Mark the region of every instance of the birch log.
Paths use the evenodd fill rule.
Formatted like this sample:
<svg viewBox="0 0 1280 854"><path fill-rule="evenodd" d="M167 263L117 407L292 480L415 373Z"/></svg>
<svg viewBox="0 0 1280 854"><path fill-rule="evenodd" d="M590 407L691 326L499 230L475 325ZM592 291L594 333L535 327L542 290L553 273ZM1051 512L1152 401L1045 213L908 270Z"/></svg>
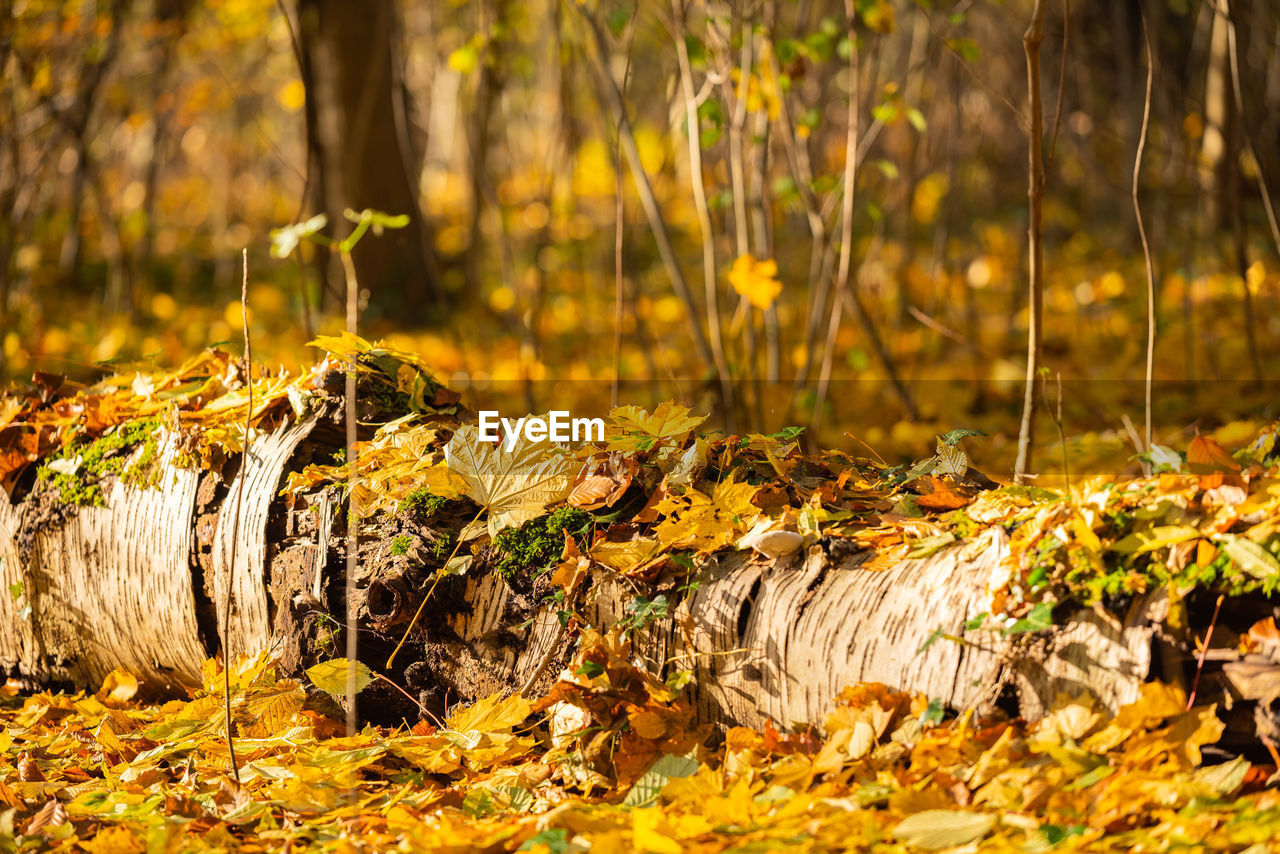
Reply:
<svg viewBox="0 0 1280 854"><path fill-rule="evenodd" d="M868 680L923 693L959 709L991 703L1002 690L1014 691L1024 714L1038 716L1058 692L1091 691L1111 710L1133 699L1151 669L1151 638L1161 615L1158 598L1137 603L1123 622L1082 611L1065 626L1016 647L995 632L969 633L970 643L939 641L920 651L935 629L958 637L966 620L989 609L990 592L1008 570L1008 539L995 527L980 541L881 571L863 569L869 553L850 553L829 540L775 561L746 552L720 553L700 566L691 592L668 591L670 615L638 633L636 657L653 671L689 670L701 718L727 725L778 726L821 720L844 685ZM335 596L344 560L342 503L321 492L291 503L279 495L286 473L306 463L299 451L315 425L307 419L255 436L248 458L220 497L210 498L199 471L167 466L156 487L144 490L116 481L104 507L79 508L36 531L25 521L32 509L0 500L0 571L10 594L0 598L0 666L27 684L69 683L93 689L116 666L131 670L159 694L199 684L201 662L222 647L209 614L222 612L233 530L239 527L231 648L238 655L281 643L287 667L299 670L321 655L309 634L319 622L295 611L292 603L308 600L326 617L344 612ZM536 675L535 690L554 681L573 651L554 610L541 602L545 591L518 589L478 561L471 574L442 581L392 676L414 690L446 695L453 703L519 687ZM636 588L604 570L596 570L581 606L590 621L606 626L623 616ZM375 669L384 670L387 651L406 624L370 619L366 608L361 627L361 653ZM430 573L396 575L396 610L412 612L426 595ZM243 518L234 518L236 493L244 488ZM173 458L173 439L164 440L164 460ZM366 587L377 567L363 566Z"/></svg>

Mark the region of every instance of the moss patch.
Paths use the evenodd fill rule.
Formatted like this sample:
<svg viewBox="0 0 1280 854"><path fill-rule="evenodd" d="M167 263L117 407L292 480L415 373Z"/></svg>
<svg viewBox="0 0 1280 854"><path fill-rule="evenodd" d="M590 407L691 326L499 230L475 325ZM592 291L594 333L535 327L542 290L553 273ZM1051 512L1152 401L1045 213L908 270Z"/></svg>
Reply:
<svg viewBox="0 0 1280 854"><path fill-rule="evenodd" d="M390 553L397 556L407 554L412 542L412 538L404 533L395 537L392 542L390 549Z"/></svg>
<svg viewBox="0 0 1280 854"><path fill-rule="evenodd" d="M419 488L409 493L398 505L398 513L420 520L424 520L436 513L447 503L447 499L433 494L426 488Z"/></svg>
<svg viewBox="0 0 1280 854"><path fill-rule="evenodd" d="M78 442L67 446L57 455L39 468L37 478L57 491L62 502L79 506L101 506L106 503L101 483L111 475L123 477L128 484L147 488L157 481L160 469L157 464L159 418L152 418L121 424L103 436L89 443ZM144 446L137 460L126 468L130 448L140 443ZM50 464L75 461L78 456L79 462L72 471L59 471Z"/></svg>
<svg viewBox="0 0 1280 854"><path fill-rule="evenodd" d="M510 577L523 569L535 575L546 570L558 559L564 548L564 539L561 532L566 531L583 545L594 520L589 514L576 508L567 507L556 510L552 514L529 521L518 527L504 530L494 537L493 546L500 557L495 569L505 577Z"/></svg>

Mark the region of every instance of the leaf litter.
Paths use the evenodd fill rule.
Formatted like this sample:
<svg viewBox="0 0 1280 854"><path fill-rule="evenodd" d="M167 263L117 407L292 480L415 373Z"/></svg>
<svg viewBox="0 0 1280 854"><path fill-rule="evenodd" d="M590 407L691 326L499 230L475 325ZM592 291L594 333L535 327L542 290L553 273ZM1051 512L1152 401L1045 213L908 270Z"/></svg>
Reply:
<svg viewBox="0 0 1280 854"><path fill-rule="evenodd" d="M349 738L320 697L337 686L338 661L295 682L266 653L234 663L232 707L243 761L239 788L228 775L219 663L206 663L204 687L183 701L136 703L137 679L118 670L97 694L3 691L0 782L0 846L122 851L206 849L645 851L800 850L1168 850L1186 846L1262 852L1280 832L1273 766L1203 760L1224 730L1215 704L1190 705L1183 686L1146 683L1142 698L1109 719L1089 697L1061 697L1040 722L944 717L936 703L877 685L848 686L824 723L793 731L699 728L680 679L669 684L636 667L626 621L607 629L580 624L574 662L541 698L494 695L436 721L365 729ZM1159 474L1143 478L1081 478L1061 490L995 485L972 469L959 442L976 434L960 428L938 438L936 455L912 466L894 466L833 451L802 454L794 431L746 437L696 433L706 418L676 404L614 409L604 442L575 448L519 447L508 457L466 441L466 410L415 355L346 335L316 341L328 356L298 377L253 368L256 431L322 407L348 358L384 402L355 473L341 459L291 474L286 494L330 487L360 491L362 517L394 513L425 490L441 502L470 501L487 519L471 536L473 552L498 533L568 504L593 513L592 533L581 545L565 531L564 557L552 576L569 593L593 564L639 578L693 571L704 556L723 549L753 549L763 561L836 539L873 552L864 569L889 573L899 560L977 544L996 527L1010 537L1010 555L989 614L972 616L965 633L1048 630L1055 607L1070 602L1120 611L1131 597L1163 587L1175 611L1197 592L1270 595L1280 586L1280 503L1275 426L1232 453L1207 436L1163 455ZM27 467L38 467L36 482L75 475L86 444L147 417L178 437L186 464L207 467L242 449L248 368L219 350L207 350L173 371L110 377L93 387L57 394L57 382L0 401L0 481L13 496ZM1239 638L1239 652L1279 664L1263 623ZM664 613L666 602L638 597L629 609L634 624ZM1252 684L1260 698L1280 696L1267 675Z"/></svg>

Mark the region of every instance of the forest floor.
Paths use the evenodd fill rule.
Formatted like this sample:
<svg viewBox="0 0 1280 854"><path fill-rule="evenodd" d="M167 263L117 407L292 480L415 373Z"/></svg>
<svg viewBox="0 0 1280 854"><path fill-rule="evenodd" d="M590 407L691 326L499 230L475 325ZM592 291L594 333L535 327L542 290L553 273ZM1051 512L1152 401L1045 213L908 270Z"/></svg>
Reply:
<svg viewBox="0 0 1280 854"><path fill-rule="evenodd" d="M238 774L231 770L221 663L211 659L187 698L153 702L134 674L116 670L96 692L2 691L0 847L138 851L218 848L248 850L634 851L1189 850L1266 851L1280 832L1280 789L1264 720L1257 757L1222 750L1223 697L1190 684L1147 682L1139 700L1110 714L1088 695L1061 698L1039 721L950 711L935 699L876 684L848 685L823 719L759 730L698 721L686 694L689 670L650 673L633 653L633 634L662 609L659 600L636 596L624 621L592 627L566 612L577 639L572 662L545 696L506 692L390 727L368 725L349 735L339 717L348 663L338 658L286 675L269 652L236 658L229 680ZM1007 576L961 637L921 636L919 645L1050 634L1067 604L1115 610L1148 589L1167 588L1173 627L1193 655L1211 645L1189 603L1202 595L1269 600L1280 583L1280 457L1273 425L1231 448L1206 435L1153 458L1149 477L1088 477L1059 490L996 484L973 469L965 448L982 437L962 428L935 437L934 454L902 466L841 451L803 452L799 429L741 436L699 432L706 418L674 403L612 410L604 439L562 452L545 443L519 447L518 485L494 449L477 442L458 400L414 353L345 336L318 339L326 360L294 375L254 368L251 416L243 363L209 349L174 370L124 373L82 390L42 376L29 393L0 399L0 478L13 496L55 492L67 504L100 504L115 477L154 488L155 437L166 428L188 437L186 465L203 466L243 448L247 414L259 429L317 406L354 359L378 426L361 445L355 474L344 459L307 467L283 485L289 493L347 483L364 519L405 512L405 502L480 507L438 572L464 572L481 547L509 555L515 572L547 572L564 603L592 565L643 583L659 578L692 584L696 558L736 548L781 556L824 538L841 538L877 554L862 571L891 572L900 560L979 542L986 531L1002 527L1012 545ZM1280 631L1264 618L1211 644L1270 661L1263 682L1280 687ZM9 590L19 619L30 612L20 583ZM552 544L537 540L554 511ZM383 677L360 665L360 686Z"/></svg>

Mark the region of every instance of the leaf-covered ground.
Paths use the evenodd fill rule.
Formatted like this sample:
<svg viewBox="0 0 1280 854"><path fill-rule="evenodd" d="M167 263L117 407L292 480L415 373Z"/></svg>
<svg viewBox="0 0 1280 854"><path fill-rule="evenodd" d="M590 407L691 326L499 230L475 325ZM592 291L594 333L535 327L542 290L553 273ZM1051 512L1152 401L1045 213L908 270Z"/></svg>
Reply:
<svg viewBox="0 0 1280 854"><path fill-rule="evenodd" d="M0 845L6 850L44 848L93 851L276 850L582 851L607 852L925 850L1040 851L1214 850L1264 852L1280 832L1280 792L1266 785L1275 768L1252 766L1242 759L1206 766L1200 750L1223 730L1212 705L1188 709L1181 690L1149 682L1140 700L1109 720L1085 700L1064 699L1049 716L1032 725L944 718L927 700L874 685L848 687L827 719L798 734L733 728L709 748L705 732L687 727L689 711L668 688L629 665L626 646L617 636L589 635L578 662L596 661L599 676L562 681L551 697L536 702L495 695L436 722L393 729L367 727L348 738L342 724L311 709L304 686L278 676L266 656L238 661L231 681L241 783L229 775L220 668L209 661L205 687L189 700L147 706L130 702L137 685L126 673L114 674L97 694L4 694L0 776ZM572 735L585 713L596 725Z"/></svg>
<svg viewBox="0 0 1280 854"><path fill-rule="evenodd" d="M577 633L576 659L547 697L497 696L400 729L367 728L348 738L324 694L323 672L302 683L282 678L267 655L237 662L231 684L241 784L230 776L219 664L208 663L204 688L187 701L136 705L133 677L119 672L95 695L5 694L0 834L6 847L56 845L102 851L225 847L447 850L643 851L980 847L985 850L1263 849L1280 828L1271 768L1219 753L1206 765L1201 750L1224 732L1213 697L1187 697L1187 688L1149 683L1141 700L1109 719L1084 698L1063 698L1051 715L1034 724L949 717L937 702L872 685L851 686L826 718L791 732L699 729L682 694L683 684L636 669L627 635L657 601L635 599L632 622L605 629L570 620ZM1167 588L1174 637L1193 655L1209 642L1185 609L1192 594L1270 596L1280 579L1280 493L1274 428L1231 452L1208 436L1153 456L1151 478L1082 478L1065 491L997 485L971 469L963 444L982 439L961 428L937 437L935 455L899 467L837 451L804 454L792 429L769 435L702 434L705 418L677 404L612 410L603 441L566 449L528 442L507 455L478 441L458 402L416 355L345 336L320 340L329 358L297 376L254 371L255 430L324 405L349 358L360 363L363 422L380 425L361 446L355 479L342 458L295 473L291 491L349 484L365 519L461 501L474 513L439 572L463 572L481 547L505 544L515 572L548 569L568 602L586 567L601 566L634 579L693 578L700 556L735 547L777 556L831 537L879 550L867 571L890 571L900 559L950 548L980 549L998 528L1010 537L1011 555L987 613L973 615L962 642L1050 630L1061 605L1120 609L1139 592ZM173 371L122 375L81 390L42 376L30 393L0 399L0 478L8 490L50 489L68 503L99 503L112 477L161 488L164 477L149 467L158 428L176 429L184 439L183 465L209 466L244 446L245 367L218 351L207 351ZM1263 622L1225 642L1275 663L1275 625ZM391 543L412 556L421 545ZM570 525L567 507L588 520Z"/></svg>

